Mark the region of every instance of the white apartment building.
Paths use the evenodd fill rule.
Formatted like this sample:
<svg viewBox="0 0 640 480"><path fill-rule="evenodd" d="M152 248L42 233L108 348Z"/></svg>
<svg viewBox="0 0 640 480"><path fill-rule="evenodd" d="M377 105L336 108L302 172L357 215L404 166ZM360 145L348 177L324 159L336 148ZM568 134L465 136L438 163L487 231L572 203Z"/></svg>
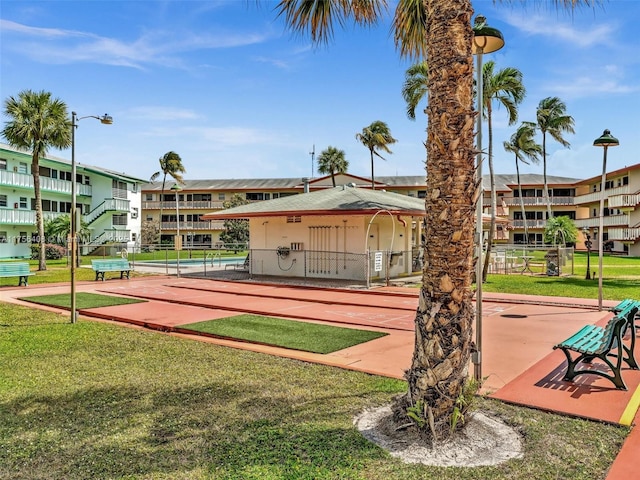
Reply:
<svg viewBox="0 0 640 480"><path fill-rule="evenodd" d="M102 168L76 163L76 205L88 227L90 232L89 238L81 239L82 250L84 254L90 253L103 245L114 243L131 246L139 239L141 227L141 200L140 185L147 181ZM0 259L13 258L30 258L32 237L37 235L34 189L31 171L31 154L0 143ZM39 161L43 214L45 220L70 213L72 196L71 162L64 159L48 156Z"/></svg>

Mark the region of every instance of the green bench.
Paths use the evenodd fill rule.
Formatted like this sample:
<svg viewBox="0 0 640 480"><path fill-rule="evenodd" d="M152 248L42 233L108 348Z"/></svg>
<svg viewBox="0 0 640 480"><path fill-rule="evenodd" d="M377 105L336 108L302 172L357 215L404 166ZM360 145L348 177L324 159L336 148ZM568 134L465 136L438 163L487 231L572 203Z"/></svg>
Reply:
<svg viewBox="0 0 640 480"><path fill-rule="evenodd" d="M30 270L28 262L21 263L12 262L10 263L0 263L0 277L19 277L19 286L28 286L28 276L33 275L33 274Z"/></svg>
<svg viewBox="0 0 640 480"><path fill-rule="evenodd" d="M566 340L554 346L553 349L561 349L567 358L567 369L563 379L571 382L577 375L588 374L596 375L609 379L618 389L628 390L622 377L621 370L623 360L631 369L639 369L634 355L635 335L634 320L638 310L638 304L634 303L619 311L604 327L592 325L587 325ZM592 368L578 368L578 363L590 364L596 357L609 367L611 373ZM627 328L631 328L632 344L631 349L622 342ZM615 364L608 358L615 357ZM575 353L579 354L574 358L572 357Z"/></svg>
<svg viewBox="0 0 640 480"><path fill-rule="evenodd" d="M116 258L114 259L96 259L92 260L92 267L96 274L95 280L105 280L104 276L106 272L119 271L121 280L125 277L129 280L131 268L130 263L125 258Z"/></svg>

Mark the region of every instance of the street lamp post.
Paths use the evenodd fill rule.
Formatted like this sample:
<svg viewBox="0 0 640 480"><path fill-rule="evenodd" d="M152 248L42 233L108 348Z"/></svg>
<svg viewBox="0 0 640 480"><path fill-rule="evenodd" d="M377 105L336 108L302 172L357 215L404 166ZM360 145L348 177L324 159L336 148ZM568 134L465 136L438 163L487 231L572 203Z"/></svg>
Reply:
<svg viewBox="0 0 640 480"><path fill-rule="evenodd" d="M593 146L603 147L603 165L601 181L599 217L598 244L599 269L598 282L598 307L601 312L603 305L603 244L604 222L604 208L605 194L607 153L608 147L618 146L619 142L617 138L613 137L608 129L605 129L602 135L594 141Z"/></svg>
<svg viewBox="0 0 640 480"><path fill-rule="evenodd" d="M177 254L177 261L176 265L177 277L180 278L180 254L182 247L182 239L180 233L179 203L179 192L181 188L177 183L172 186L171 190L175 192L176 198L176 235L174 243L174 248Z"/></svg>
<svg viewBox="0 0 640 480"><path fill-rule="evenodd" d="M476 241L477 245L476 278L476 350L473 354L472 360L474 364L474 377L477 381L481 380L482 318L482 293L483 263L482 259L483 249L483 224L482 220L483 208L482 142L483 81L482 62L483 54L495 52L504 46L504 39L500 31L487 25L485 16L479 15L475 19L473 30L474 35L472 49L477 61L476 70L477 78L476 82L477 88L477 147L476 176L479 192L476 207Z"/></svg>
<svg viewBox="0 0 640 480"><path fill-rule="evenodd" d="M78 249L77 238L78 222L76 204L76 187L77 183L76 174L75 147L75 131L77 127L77 122L82 119L91 118L97 119L103 124L109 125L113 123L112 117L107 114L100 116L90 116L78 117L76 112L72 111L72 120L71 125L72 129L71 142L71 154L72 164L71 181L72 197L70 213L70 235L71 263L71 323L76 323L77 319L76 294L76 266L78 258Z"/></svg>
<svg viewBox="0 0 640 480"><path fill-rule="evenodd" d="M591 280L590 265L590 253L592 245L591 238L588 228L584 227L586 228L583 228L583 233L585 237L585 246L587 250L587 269L585 279L587 280Z"/></svg>

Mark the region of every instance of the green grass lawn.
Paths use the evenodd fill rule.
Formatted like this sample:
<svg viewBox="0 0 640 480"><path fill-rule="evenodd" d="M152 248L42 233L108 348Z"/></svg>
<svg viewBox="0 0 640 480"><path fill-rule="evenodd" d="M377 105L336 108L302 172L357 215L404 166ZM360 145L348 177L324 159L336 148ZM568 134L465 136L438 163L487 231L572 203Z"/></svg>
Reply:
<svg viewBox="0 0 640 480"><path fill-rule="evenodd" d="M86 309L138 303L146 302L146 300L113 296L84 292L78 292L76 295L76 309ZM71 296L69 292L68 294L61 294L34 296L21 297L20 300L41 304L66 308L71 308Z"/></svg>
<svg viewBox="0 0 640 480"><path fill-rule="evenodd" d="M184 325L180 327L191 330L223 337L243 340L316 353L326 354L388 335L386 333L316 324L308 322L281 319L256 315L244 314L230 317Z"/></svg>
<svg viewBox="0 0 640 480"><path fill-rule="evenodd" d="M335 479L404 480L603 479L629 430L479 398L478 407L516 427L523 435L525 456L495 467L443 468L404 464L362 437L353 424L353 417L365 408L385 404L406 388L404 382L361 373L264 355L107 323L83 321L70 325L66 316L0 302L0 478L28 480L43 479L130 479L314 480Z"/></svg>

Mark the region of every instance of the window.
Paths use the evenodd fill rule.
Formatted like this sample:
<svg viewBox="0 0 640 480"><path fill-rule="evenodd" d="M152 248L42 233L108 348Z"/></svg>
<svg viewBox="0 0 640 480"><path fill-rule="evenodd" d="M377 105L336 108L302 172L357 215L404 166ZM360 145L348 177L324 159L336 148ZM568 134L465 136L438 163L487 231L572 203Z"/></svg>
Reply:
<svg viewBox="0 0 640 480"><path fill-rule="evenodd" d="M134 183L132 185L132 192L135 193L138 191L138 184Z"/></svg>
<svg viewBox="0 0 640 480"><path fill-rule="evenodd" d="M0 195L0 207L7 207L7 195Z"/></svg>
<svg viewBox="0 0 640 480"><path fill-rule="evenodd" d="M301 223L301 216L287 216L287 223Z"/></svg>
<svg viewBox="0 0 640 480"><path fill-rule="evenodd" d="M131 217L132 219L136 219L138 218L139 210L138 208L134 207L133 206L131 213Z"/></svg>
<svg viewBox="0 0 640 480"><path fill-rule="evenodd" d="M60 180L71 181L72 179L71 172L65 171L60 171L59 174L59 178Z"/></svg>
<svg viewBox="0 0 640 480"><path fill-rule="evenodd" d="M279 193L273 193L272 196L273 199L279 198Z"/></svg>
<svg viewBox="0 0 640 480"><path fill-rule="evenodd" d="M252 201L257 201L264 200L264 194L262 193L253 192L249 192L247 193L246 194L246 199Z"/></svg>
<svg viewBox="0 0 640 480"><path fill-rule="evenodd" d="M225 193L219 193L218 196L218 200L223 201L225 200Z"/></svg>
<svg viewBox="0 0 640 480"><path fill-rule="evenodd" d="M153 216L149 214L147 214L146 219L146 221L153 221Z"/></svg>
<svg viewBox="0 0 640 480"><path fill-rule="evenodd" d="M7 243L7 231L0 231L0 243Z"/></svg>
<svg viewBox="0 0 640 480"><path fill-rule="evenodd" d="M118 214L112 216L112 225L115 226L126 226L127 224L127 214Z"/></svg>
<svg viewBox="0 0 640 480"><path fill-rule="evenodd" d="M54 169L51 169L51 178L53 179L57 179L58 177L58 171Z"/></svg>
<svg viewBox="0 0 640 480"><path fill-rule="evenodd" d="M5 159L0 158L0 170L7 170L7 160ZM4 243L6 243L5 241Z"/></svg>
<svg viewBox="0 0 640 480"><path fill-rule="evenodd" d="M145 195L145 200L148 201L152 201L153 199L153 194L148 193L146 194Z"/></svg>
<svg viewBox="0 0 640 480"><path fill-rule="evenodd" d="M19 208L24 209L28 208L27 207L27 198L25 197L20 197L19 200Z"/></svg>
<svg viewBox="0 0 640 480"><path fill-rule="evenodd" d="M131 240L135 242L137 241L137 234L134 232L132 232L131 236Z"/></svg>
<svg viewBox="0 0 640 480"><path fill-rule="evenodd" d="M28 172L28 168L26 163L20 162L18 168L18 173L25 174L29 173Z"/></svg>
<svg viewBox="0 0 640 480"><path fill-rule="evenodd" d="M120 180L113 179L112 182L112 192L113 198L122 198L126 199L127 197L127 186L126 182L118 181Z"/></svg>
<svg viewBox="0 0 640 480"><path fill-rule="evenodd" d="M41 166L39 168L39 175L43 177L50 177L51 175L51 169L47 167Z"/></svg>

